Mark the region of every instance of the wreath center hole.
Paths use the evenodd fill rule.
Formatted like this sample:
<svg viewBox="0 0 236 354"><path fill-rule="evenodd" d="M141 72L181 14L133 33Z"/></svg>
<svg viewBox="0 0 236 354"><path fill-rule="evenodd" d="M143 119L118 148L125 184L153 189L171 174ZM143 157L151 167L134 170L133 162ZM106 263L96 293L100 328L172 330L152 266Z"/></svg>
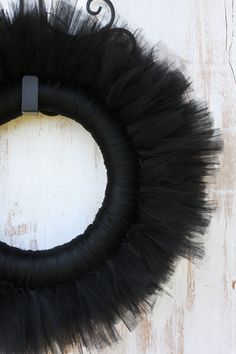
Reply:
<svg viewBox="0 0 236 354"><path fill-rule="evenodd" d="M89 224L93 222L95 216L103 201L107 182L106 171L101 152L93 137L79 124L71 119L61 116L50 117L42 114L36 117L30 116L22 116L0 127L0 240L10 245L23 249L49 249L66 242L83 233Z"/></svg>

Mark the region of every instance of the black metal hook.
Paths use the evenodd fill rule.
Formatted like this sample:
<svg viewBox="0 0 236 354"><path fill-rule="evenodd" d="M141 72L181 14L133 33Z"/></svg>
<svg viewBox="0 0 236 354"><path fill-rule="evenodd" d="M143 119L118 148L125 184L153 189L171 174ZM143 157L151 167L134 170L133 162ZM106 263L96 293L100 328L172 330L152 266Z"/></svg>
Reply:
<svg viewBox="0 0 236 354"><path fill-rule="evenodd" d="M114 6L110 0L103 0L109 7L111 14L111 18L109 22L109 23L105 26L110 28L113 24L115 19L115 11ZM97 10L95 11L91 9L91 3L94 1L92 0L88 0L86 4L86 9L89 14L94 15L94 16L99 14L101 12L102 8L102 6L99 6Z"/></svg>

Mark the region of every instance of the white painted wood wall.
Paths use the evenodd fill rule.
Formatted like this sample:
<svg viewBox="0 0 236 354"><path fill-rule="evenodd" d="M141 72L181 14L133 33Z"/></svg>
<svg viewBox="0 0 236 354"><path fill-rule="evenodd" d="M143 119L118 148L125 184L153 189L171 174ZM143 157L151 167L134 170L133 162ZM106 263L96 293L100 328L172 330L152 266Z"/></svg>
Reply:
<svg viewBox="0 0 236 354"><path fill-rule="evenodd" d="M178 264L176 273L166 288L168 293L159 298L152 312L143 319L132 333L121 327L123 340L112 348L103 351L102 354L236 354L236 348L236 40L236 3L232 0L114 0L113 2L122 19L127 19L132 29L141 28L147 39L161 50L160 55L167 53L176 64L181 66L187 76L192 78L195 94L199 99L207 101L215 119L215 126L223 129L225 140L225 149L221 159L221 171L209 186L211 195L218 201L218 211L214 216L206 237L206 258L195 266L184 260ZM41 249L52 247L69 240L82 232L93 219L102 200L106 182L106 174L99 148L87 132L80 126L72 121L62 117L47 117L41 116L20 118L0 127L0 236L3 241L22 248ZM79 5L84 5L85 1L79 1ZM69 353L77 354L75 349Z"/></svg>

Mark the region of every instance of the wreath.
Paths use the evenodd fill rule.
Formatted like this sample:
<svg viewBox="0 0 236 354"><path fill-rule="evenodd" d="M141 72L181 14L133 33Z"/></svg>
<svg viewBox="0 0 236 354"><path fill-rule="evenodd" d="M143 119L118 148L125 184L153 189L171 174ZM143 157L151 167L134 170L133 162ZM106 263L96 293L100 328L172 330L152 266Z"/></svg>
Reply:
<svg viewBox="0 0 236 354"><path fill-rule="evenodd" d="M184 257L191 259L203 256L204 250L202 237L217 205L209 197L207 190L208 177L215 174L218 164L218 156L223 146L220 132L213 128L213 121L206 106L188 97L190 83L179 70L173 69L165 62L158 59L154 52L140 36L114 23L115 15L114 8L110 1L105 1L111 10L111 19L106 26L92 16L100 13L101 7L96 11L91 8L91 1L87 2L88 14L63 1L58 1L48 8L42 0L30 5L25 0L21 0L18 5L12 5L9 11L2 9L0 13L0 123L4 124L28 111L39 111L49 115L63 115L80 123L90 132L100 147L106 168L108 180L103 203L94 220L81 235L62 245L46 250L23 250L0 242L0 350L4 353L29 353L56 352L57 347L64 353L68 345L76 345L80 352L85 348L100 348L117 340L116 322L121 320L129 327L129 316L138 317L147 309L151 296L159 294L174 270L177 258Z"/></svg>

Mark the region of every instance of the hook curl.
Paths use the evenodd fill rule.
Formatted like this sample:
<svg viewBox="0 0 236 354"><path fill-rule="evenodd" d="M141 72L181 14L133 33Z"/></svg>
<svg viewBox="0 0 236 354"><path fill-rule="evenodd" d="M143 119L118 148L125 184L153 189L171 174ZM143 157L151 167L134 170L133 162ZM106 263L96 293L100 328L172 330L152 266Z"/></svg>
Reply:
<svg viewBox="0 0 236 354"><path fill-rule="evenodd" d="M106 27L110 28L113 24L115 19L115 11L114 6L110 0L103 0L109 7L111 13L111 17L109 23L104 27L108 28ZM99 6L97 10L92 10L91 7L91 2L92 4L93 0L88 0L86 4L86 9L88 13L95 16L99 14L101 12L102 8L102 6Z"/></svg>

